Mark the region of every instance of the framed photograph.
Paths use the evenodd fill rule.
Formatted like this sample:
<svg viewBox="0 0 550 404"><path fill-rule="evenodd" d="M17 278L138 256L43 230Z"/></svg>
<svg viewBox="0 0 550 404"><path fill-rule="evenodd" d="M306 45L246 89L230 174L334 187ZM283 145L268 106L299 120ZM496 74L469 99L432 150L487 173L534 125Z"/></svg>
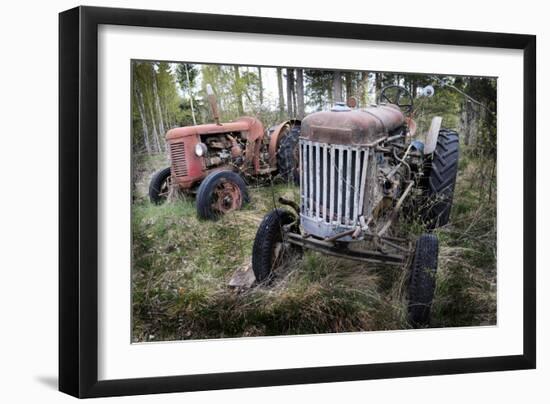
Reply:
<svg viewBox="0 0 550 404"><path fill-rule="evenodd" d="M536 368L535 240L536 36L525 35L142 10L79 7L59 14L60 267L59 272L59 390L80 398L525 369Z"/></svg>

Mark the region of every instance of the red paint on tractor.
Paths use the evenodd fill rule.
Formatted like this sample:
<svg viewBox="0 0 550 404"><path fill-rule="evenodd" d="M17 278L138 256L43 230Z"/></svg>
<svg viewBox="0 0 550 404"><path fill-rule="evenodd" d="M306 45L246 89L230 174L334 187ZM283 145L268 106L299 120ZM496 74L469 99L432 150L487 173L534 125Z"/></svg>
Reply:
<svg viewBox="0 0 550 404"><path fill-rule="evenodd" d="M175 128L168 131L166 135L166 139L169 147L172 167L172 172L177 184L184 189L190 188L204 178L209 173L205 165L204 158L196 156L195 151L195 147L201 140L200 135L241 133L246 138L245 165L252 167L252 173L257 174L260 170L259 157L261 144L264 134L264 129L262 123L254 117L242 117L233 122L218 124L206 124Z"/></svg>

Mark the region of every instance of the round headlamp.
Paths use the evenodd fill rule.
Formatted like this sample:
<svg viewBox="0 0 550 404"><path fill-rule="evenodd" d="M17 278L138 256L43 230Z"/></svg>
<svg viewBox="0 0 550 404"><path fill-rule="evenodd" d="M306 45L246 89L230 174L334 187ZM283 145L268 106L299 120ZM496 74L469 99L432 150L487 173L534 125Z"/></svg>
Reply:
<svg viewBox="0 0 550 404"><path fill-rule="evenodd" d="M195 149L194 149L196 156L201 157L205 155L207 151L207 146L203 143L198 143L195 145Z"/></svg>

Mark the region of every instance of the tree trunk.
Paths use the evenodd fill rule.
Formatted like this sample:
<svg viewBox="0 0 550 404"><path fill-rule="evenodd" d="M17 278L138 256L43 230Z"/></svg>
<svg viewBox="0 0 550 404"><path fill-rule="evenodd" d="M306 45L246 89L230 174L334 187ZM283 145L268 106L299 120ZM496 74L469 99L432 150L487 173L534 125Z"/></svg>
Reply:
<svg viewBox="0 0 550 404"><path fill-rule="evenodd" d="M196 125L196 118L195 114L193 98L192 89L192 85L190 79L188 68L187 64L184 64L188 89L189 94L191 111L192 115L193 124Z"/></svg>
<svg viewBox="0 0 550 404"><path fill-rule="evenodd" d="M305 115L305 111L304 92L303 69L296 69L296 82L297 104L297 118L302 119Z"/></svg>
<svg viewBox="0 0 550 404"><path fill-rule="evenodd" d="M259 86L259 96L260 106L263 106L263 84L262 75L262 71L261 67L258 67Z"/></svg>
<svg viewBox="0 0 550 404"><path fill-rule="evenodd" d="M144 104L143 100L143 96L140 89L138 87L137 83L135 83L134 87L137 104L138 109L142 125L142 129L144 145L146 150L147 154L151 154L151 146L149 140L149 135L147 122L146 117Z"/></svg>
<svg viewBox="0 0 550 404"><path fill-rule="evenodd" d="M244 115L243 95L241 85L241 79L238 66L233 66L234 76L234 89L237 99L237 103L238 113L240 116Z"/></svg>
<svg viewBox="0 0 550 404"><path fill-rule="evenodd" d="M163 119L163 114L161 106L158 92L157 79L153 65L151 64L152 83L153 91L153 95L156 111L158 115L159 125L159 131L161 136L165 136L165 131ZM162 143L160 141L157 133L157 139L159 148L159 152L163 151Z"/></svg>
<svg viewBox="0 0 550 404"><path fill-rule="evenodd" d="M278 108L279 106L280 120L284 116L285 106L283 90L282 70L281 68L277 68L276 70L277 74L278 92L279 102Z"/></svg>
<svg viewBox="0 0 550 404"><path fill-rule="evenodd" d="M383 74L381 73L375 73L375 93L376 91L375 97L377 97L379 93L382 88L383 84Z"/></svg>
<svg viewBox="0 0 550 404"><path fill-rule="evenodd" d="M477 139L476 133L477 134L479 118L479 114L472 102L468 100L464 100L462 105L462 109L459 122L460 133L462 133L464 137L464 144L469 146L476 143Z"/></svg>
<svg viewBox="0 0 550 404"><path fill-rule="evenodd" d="M152 106L153 105L149 104L149 110L151 118L152 126L152 137L154 142L156 146L156 152L161 153L162 151L158 133L157 128L154 111Z"/></svg>
<svg viewBox="0 0 550 404"><path fill-rule="evenodd" d="M359 104L362 107L366 107L368 104L368 92L369 90L368 85L369 73L367 72L362 72L358 90Z"/></svg>
<svg viewBox="0 0 550 404"><path fill-rule="evenodd" d="M344 72L345 82L345 86L346 92L345 99L349 101L350 97L354 96L353 81L352 73L350 72L346 72L345 74Z"/></svg>
<svg viewBox="0 0 550 404"><path fill-rule="evenodd" d="M335 71L333 74L333 97L334 103L341 102L342 102L343 98L342 93L342 73L339 71Z"/></svg>
<svg viewBox="0 0 550 404"><path fill-rule="evenodd" d="M168 130L172 127L171 122L171 120L168 111L167 105L165 100L164 97L162 103L161 101L161 106L164 112L164 117L165 129Z"/></svg>
<svg viewBox="0 0 550 404"><path fill-rule="evenodd" d="M297 103L296 88L294 71L293 69L292 74L293 79L292 81L291 92L292 96L293 106L294 117L296 117L297 113Z"/></svg>
<svg viewBox="0 0 550 404"><path fill-rule="evenodd" d="M287 98L288 116L293 119L295 112L294 114L293 105L294 105L293 98L293 81L294 79L293 74L293 70L288 68L286 70L286 84Z"/></svg>
<svg viewBox="0 0 550 404"><path fill-rule="evenodd" d="M417 93L418 84L417 80L412 80L411 87L412 85L411 94L413 99L415 99L417 97L418 91Z"/></svg>

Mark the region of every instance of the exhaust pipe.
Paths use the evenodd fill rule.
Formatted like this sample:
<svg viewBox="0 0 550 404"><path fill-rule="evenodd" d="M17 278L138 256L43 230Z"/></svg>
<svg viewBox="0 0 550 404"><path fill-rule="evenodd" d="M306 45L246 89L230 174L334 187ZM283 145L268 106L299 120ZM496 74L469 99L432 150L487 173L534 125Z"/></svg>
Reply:
<svg viewBox="0 0 550 404"><path fill-rule="evenodd" d="M216 125L220 125L219 111L218 110L217 100L211 85L207 83L206 87L206 91L208 96L208 98L213 115Z"/></svg>

